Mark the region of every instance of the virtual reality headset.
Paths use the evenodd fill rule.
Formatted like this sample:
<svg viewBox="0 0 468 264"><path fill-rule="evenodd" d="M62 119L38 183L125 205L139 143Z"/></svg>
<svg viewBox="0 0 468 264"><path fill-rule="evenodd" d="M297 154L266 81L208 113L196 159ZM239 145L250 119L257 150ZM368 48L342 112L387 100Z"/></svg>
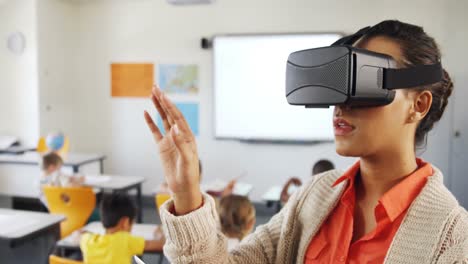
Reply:
<svg viewBox="0 0 468 264"><path fill-rule="evenodd" d="M309 108L324 108L334 105L363 106L380 106L390 104L395 96L395 89L412 88L437 83L443 79L443 71L440 63L428 65L417 65L406 68L396 68L396 62L391 56L353 47L352 45L372 28L367 26L354 34L340 39L328 47L317 48L299 51L289 54L286 70L286 95L288 103L292 105L303 105Z"/></svg>

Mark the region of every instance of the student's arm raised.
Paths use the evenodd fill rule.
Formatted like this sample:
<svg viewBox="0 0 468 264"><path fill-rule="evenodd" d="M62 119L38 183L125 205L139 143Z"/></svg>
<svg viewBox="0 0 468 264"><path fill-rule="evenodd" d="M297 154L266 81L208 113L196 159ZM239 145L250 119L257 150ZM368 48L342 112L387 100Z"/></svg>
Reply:
<svg viewBox="0 0 468 264"><path fill-rule="evenodd" d="M276 257L275 247L278 243L281 225L284 217L284 210L272 218L269 223L258 228L256 232L247 238L230 254L227 249L227 240L218 229L218 220L214 200L208 195L202 195L199 182L199 166L197 150L195 139L184 117L171 101L156 87L152 91L151 99L155 107L161 116L166 134L163 136L148 113L144 113L146 122L153 135L158 147L167 183L173 194L173 199L160 208L161 218L166 239L164 250L171 263L273 263Z"/></svg>

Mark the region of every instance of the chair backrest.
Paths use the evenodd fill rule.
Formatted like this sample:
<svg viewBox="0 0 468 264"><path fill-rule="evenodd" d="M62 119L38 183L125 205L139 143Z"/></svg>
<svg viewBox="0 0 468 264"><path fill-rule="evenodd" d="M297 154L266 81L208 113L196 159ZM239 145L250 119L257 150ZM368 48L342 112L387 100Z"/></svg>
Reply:
<svg viewBox="0 0 468 264"><path fill-rule="evenodd" d="M36 146L36 151L40 153L44 153L48 151L48 149L45 138L44 137L40 137L38 141L37 148Z"/></svg>
<svg viewBox="0 0 468 264"><path fill-rule="evenodd" d="M170 199L171 198L170 194L164 193L159 193L161 194L156 194L155 199L156 206L158 210L159 210L159 209L163 203Z"/></svg>
<svg viewBox="0 0 468 264"><path fill-rule="evenodd" d="M49 210L52 214L61 214L66 216L66 220L61 223L61 237L64 238L74 231L83 227L86 223L93 211L96 205L96 197L92 188L86 187L68 187L44 186L43 191L46 198Z"/></svg>
<svg viewBox="0 0 468 264"><path fill-rule="evenodd" d="M50 255L49 258L49 264L82 264L85 262L82 262L74 260L63 258L54 255Z"/></svg>

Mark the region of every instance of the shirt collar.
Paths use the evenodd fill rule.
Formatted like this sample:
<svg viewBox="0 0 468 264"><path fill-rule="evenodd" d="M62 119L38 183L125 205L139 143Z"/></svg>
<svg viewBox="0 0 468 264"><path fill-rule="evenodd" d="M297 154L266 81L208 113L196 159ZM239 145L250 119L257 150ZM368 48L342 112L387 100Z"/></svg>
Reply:
<svg viewBox="0 0 468 264"><path fill-rule="evenodd" d="M417 196L424 186L427 180L427 178L433 174L433 169L430 163L428 163L419 158L415 160L417 161L418 169L404 179L388 191L379 199L379 203L383 206L390 220L393 221L403 212L408 208ZM349 186L352 186L356 176L360 168L360 163L358 160L354 165L349 168L344 174L333 183L332 188L349 179Z"/></svg>
<svg viewBox="0 0 468 264"><path fill-rule="evenodd" d="M334 187L346 180L350 180L350 182L354 181L354 179L356 175L360 168L360 161L358 161L353 165L339 178L333 183L332 187Z"/></svg>
<svg viewBox="0 0 468 264"><path fill-rule="evenodd" d="M433 169L430 163L425 162L421 159L417 159L418 169L404 179L393 187L388 191L379 199L379 203L383 206L390 220L393 221L402 213L408 208L418 195L426 183L427 182L427 178L433 174Z"/></svg>

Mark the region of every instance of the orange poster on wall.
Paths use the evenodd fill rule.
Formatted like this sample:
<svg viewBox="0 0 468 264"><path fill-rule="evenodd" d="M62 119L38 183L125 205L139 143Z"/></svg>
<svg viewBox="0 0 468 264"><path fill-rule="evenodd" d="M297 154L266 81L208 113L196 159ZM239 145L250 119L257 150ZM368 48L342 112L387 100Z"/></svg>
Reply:
<svg viewBox="0 0 468 264"><path fill-rule="evenodd" d="M147 97L151 94L151 90L154 83L154 64L122 63L111 63L111 93L112 97Z"/></svg>

